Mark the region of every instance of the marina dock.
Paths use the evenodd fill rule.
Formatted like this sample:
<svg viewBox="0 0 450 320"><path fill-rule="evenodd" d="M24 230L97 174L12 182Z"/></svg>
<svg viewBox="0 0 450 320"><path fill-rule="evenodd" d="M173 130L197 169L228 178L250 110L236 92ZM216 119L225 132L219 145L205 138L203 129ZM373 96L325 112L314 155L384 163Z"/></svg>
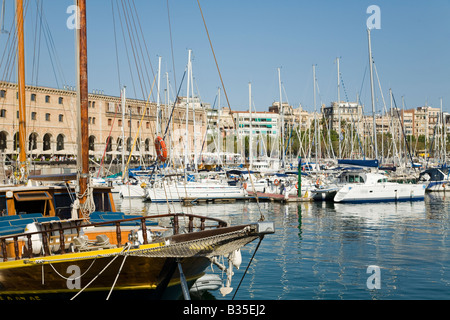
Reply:
<svg viewBox="0 0 450 320"><path fill-rule="evenodd" d="M284 203L291 202L309 202L313 201L313 199L308 197L300 197L293 195L288 195L288 197L282 194L256 192L256 193L252 192L248 192L249 196L249 199L254 199L258 198L258 200Z"/></svg>

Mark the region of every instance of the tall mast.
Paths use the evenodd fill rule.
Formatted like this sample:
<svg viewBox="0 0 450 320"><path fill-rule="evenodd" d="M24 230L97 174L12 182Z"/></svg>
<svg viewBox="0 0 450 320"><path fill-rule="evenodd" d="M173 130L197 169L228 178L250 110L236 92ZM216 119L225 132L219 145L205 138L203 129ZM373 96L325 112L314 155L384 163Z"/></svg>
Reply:
<svg viewBox="0 0 450 320"><path fill-rule="evenodd" d="M281 83L281 81L280 68L278 68L279 92L280 100L279 111L280 115L281 113L281 140L282 168L283 170L285 167L285 159L284 140L284 110L282 102Z"/></svg>
<svg viewBox="0 0 450 320"><path fill-rule="evenodd" d="M342 156L341 153L341 117L340 98L340 63L339 65L340 58L338 57L336 58L337 70L337 94L338 102L337 100L338 112L338 132L339 150L339 154L338 156L340 160Z"/></svg>
<svg viewBox="0 0 450 320"><path fill-rule="evenodd" d="M78 103L79 117L78 122L79 126L78 143L77 168L79 176L79 194L80 208L79 217L81 218L85 217L88 212L85 212L85 206L83 205L87 199L87 187L89 175L89 153L88 148L89 144L88 119L88 83L87 60L87 40L86 17L86 0L77 0L77 4L80 24L77 29L77 41L78 79Z"/></svg>
<svg viewBox="0 0 450 320"><path fill-rule="evenodd" d="M373 118L373 127L374 147L374 156L376 160L378 156L377 143L376 126L375 107L374 94L373 73L373 61L372 57L371 44L370 29L367 29L368 37L369 60L370 72L371 93L372 110Z"/></svg>
<svg viewBox="0 0 450 320"><path fill-rule="evenodd" d="M248 85L249 91L249 135L249 155L250 169L252 169L253 161L253 148L252 150L253 142L253 137L252 130L253 132L252 125L252 109L251 102L252 104L251 97L251 83L250 81Z"/></svg>
<svg viewBox="0 0 450 320"><path fill-rule="evenodd" d="M20 148L19 159L20 179L20 183L25 182L27 178L26 174L27 170L26 159L26 116L25 93L25 65L24 42L24 27L23 4L23 0L16 0L16 21L18 36L18 48L17 52L18 58L18 87L19 109L19 150Z"/></svg>
<svg viewBox="0 0 450 320"><path fill-rule="evenodd" d="M159 56L158 76L157 91L157 105L156 124L156 134L157 136L160 135L161 129L161 121L162 123L161 115L160 96L160 86L161 66L161 56Z"/></svg>
<svg viewBox="0 0 450 320"><path fill-rule="evenodd" d="M184 165L185 169L186 169L189 162L189 155L188 157L189 151L188 131L189 111L189 98L190 78L190 74L191 54L191 50L189 50L188 53L188 66L187 83L186 110L185 119L186 117L186 122L185 143L185 161Z"/></svg>
<svg viewBox="0 0 450 320"><path fill-rule="evenodd" d="M315 149L314 147L315 153L315 155L316 171L318 167L318 148L319 144L318 137L318 126L317 115L316 96L316 80L315 65L313 65L313 85L314 105L314 113L315 133Z"/></svg>
<svg viewBox="0 0 450 320"><path fill-rule="evenodd" d="M125 124L125 119L126 99L126 86L124 86L122 90L121 97L122 120L121 132L122 138L122 148L121 152L122 158L122 180L125 180L125 134L124 130Z"/></svg>

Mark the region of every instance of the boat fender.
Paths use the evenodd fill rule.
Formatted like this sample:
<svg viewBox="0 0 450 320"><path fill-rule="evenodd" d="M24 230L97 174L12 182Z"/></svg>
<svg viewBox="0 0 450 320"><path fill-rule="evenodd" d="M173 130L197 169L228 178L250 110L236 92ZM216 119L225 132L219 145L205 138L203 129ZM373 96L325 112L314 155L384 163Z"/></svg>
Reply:
<svg viewBox="0 0 450 320"><path fill-rule="evenodd" d="M230 254L229 258L234 267L236 267L238 270L242 262L242 257L240 249L234 251Z"/></svg>
<svg viewBox="0 0 450 320"><path fill-rule="evenodd" d="M41 253L43 248L42 243L42 235L40 234L33 234L32 236L31 234L32 246L32 250L33 254L39 254ZM32 223L28 224L27 224L25 228L24 233L32 233L37 232L41 230L40 226L35 222ZM28 244L27 237L25 237L24 241L25 245L23 248L24 250L28 250Z"/></svg>

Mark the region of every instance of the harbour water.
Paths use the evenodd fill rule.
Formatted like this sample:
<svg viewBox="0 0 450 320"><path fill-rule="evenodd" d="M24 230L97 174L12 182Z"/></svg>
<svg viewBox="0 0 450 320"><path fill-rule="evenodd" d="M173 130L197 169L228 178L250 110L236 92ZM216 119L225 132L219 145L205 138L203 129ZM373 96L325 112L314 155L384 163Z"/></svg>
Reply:
<svg viewBox="0 0 450 320"><path fill-rule="evenodd" d="M262 214L266 220L275 221L276 232L264 238L237 292L236 290L258 242L254 242L242 249L242 263L239 270L235 270L232 283L233 292L224 297L217 291L210 292L214 299L225 300L237 300L375 300L450 299L450 196L427 194L424 201L374 204L343 204L324 202L285 204L267 202L263 203L244 201L228 204L203 204L186 207L179 204L155 204L136 199L116 199L118 210L149 215L170 211L200 214L223 219L233 224L257 221ZM216 267L212 267L215 273L222 274ZM227 276L223 275L224 283Z"/></svg>

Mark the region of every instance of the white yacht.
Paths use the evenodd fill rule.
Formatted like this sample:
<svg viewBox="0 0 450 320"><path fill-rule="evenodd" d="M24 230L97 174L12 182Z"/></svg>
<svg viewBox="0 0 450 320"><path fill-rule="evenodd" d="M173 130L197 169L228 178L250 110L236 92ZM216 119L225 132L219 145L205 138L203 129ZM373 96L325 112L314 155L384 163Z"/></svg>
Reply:
<svg viewBox="0 0 450 320"><path fill-rule="evenodd" d="M378 172L352 171L343 172L340 178L341 186L336 194L334 198L334 202L371 202L394 201L402 201L423 200L425 195L426 184L415 184L388 182L388 177L385 175Z"/></svg>

